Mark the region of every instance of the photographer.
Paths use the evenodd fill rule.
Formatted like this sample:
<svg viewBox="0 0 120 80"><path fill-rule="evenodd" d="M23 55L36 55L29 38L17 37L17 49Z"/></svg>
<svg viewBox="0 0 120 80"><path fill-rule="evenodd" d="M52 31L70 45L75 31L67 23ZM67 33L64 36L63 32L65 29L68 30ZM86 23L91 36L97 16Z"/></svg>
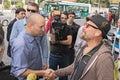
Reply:
<svg viewBox="0 0 120 80"><path fill-rule="evenodd" d="M64 13L61 13L60 18L59 15L55 16L50 28L51 28L50 31L50 39L51 37L50 44L50 55L49 64L49 68L54 69L52 70L57 70L58 66L59 68L63 68L67 66L68 66L68 53L69 55L68 51L70 46L72 42L72 37L70 29L68 28L66 22L68 18L68 16L66 12L62 12ZM67 80L67 76L63 77L60 77L59 80Z"/></svg>

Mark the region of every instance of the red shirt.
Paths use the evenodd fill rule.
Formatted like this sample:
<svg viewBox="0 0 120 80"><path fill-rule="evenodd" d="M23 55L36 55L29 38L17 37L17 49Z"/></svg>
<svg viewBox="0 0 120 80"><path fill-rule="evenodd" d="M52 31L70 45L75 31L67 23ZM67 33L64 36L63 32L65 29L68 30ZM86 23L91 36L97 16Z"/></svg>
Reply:
<svg viewBox="0 0 120 80"><path fill-rule="evenodd" d="M47 23L46 24L46 32L47 34L49 30L52 22L53 20L52 16L51 18L49 18Z"/></svg>

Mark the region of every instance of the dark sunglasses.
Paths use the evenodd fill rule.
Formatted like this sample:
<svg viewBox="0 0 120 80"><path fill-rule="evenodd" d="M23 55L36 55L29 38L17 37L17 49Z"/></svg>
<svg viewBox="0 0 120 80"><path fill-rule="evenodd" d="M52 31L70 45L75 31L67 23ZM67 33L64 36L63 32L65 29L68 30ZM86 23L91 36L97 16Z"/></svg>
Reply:
<svg viewBox="0 0 120 80"><path fill-rule="evenodd" d="M85 28L87 28L91 27L95 29L100 29L90 24L86 23L85 24Z"/></svg>
<svg viewBox="0 0 120 80"><path fill-rule="evenodd" d="M38 12L36 10L28 9L27 10L29 13L31 11L33 13Z"/></svg>

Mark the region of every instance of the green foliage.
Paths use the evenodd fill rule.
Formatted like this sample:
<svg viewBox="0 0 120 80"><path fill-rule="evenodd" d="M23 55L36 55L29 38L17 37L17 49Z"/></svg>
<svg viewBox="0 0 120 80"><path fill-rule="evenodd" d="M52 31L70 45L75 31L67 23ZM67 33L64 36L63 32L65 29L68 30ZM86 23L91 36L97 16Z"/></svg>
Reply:
<svg viewBox="0 0 120 80"><path fill-rule="evenodd" d="M89 3L89 0L77 0L77 2L84 3Z"/></svg>
<svg viewBox="0 0 120 80"><path fill-rule="evenodd" d="M97 2L97 0L77 0L77 2L84 3L89 3L93 4Z"/></svg>
<svg viewBox="0 0 120 80"><path fill-rule="evenodd" d="M96 2L96 0L91 0L91 4L95 4Z"/></svg>
<svg viewBox="0 0 120 80"><path fill-rule="evenodd" d="M43 1L45 0L38 0L38 4L39 4Z"/></svg>
<svg viewBox="0 0 120 80"><path fill-rule="evenodd" d="M3 5L4 3L4 8L7 9L9 9L11 4L10 5L10 1L6 0L7 1L4 1Z"/></svg>
<svg viewBox="0 0 120 80"><path fill-rule="evenodd" d="M77 0L77 2L84 3L91 3L93 5L96 3L98 3L102 5L102 7L108 7L109 6L109 2L111 2L111 0Z"/></svg>
<svg viewBox="0 0 120 80"><path fill-rule="evenodd" d="M24 5L25 4L21 1L19 1L15 4L16 8L23 7Z"/></svg>

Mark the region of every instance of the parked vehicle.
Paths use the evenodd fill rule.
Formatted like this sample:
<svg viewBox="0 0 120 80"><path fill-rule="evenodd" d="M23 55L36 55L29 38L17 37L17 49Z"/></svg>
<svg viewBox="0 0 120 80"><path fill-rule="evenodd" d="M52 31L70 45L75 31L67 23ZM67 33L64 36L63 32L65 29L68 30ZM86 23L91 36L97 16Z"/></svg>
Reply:
<svg viewBox="0 0 120 80"><path fill-rule="evenodd" d="M6 15L2 12L0 10L0 24L1 22L3 26L7 26L9 23L11 19L11 17L7 15Z"/></svg>
<svg viewBox="0 0 120 80"><path fill-rule="evenodd" d="M43 10L39 10L40 14L45 18L48 18L48 12Z"/></svg>
<svg viewBox="0 0 120 80"><path fill-rule="evenodd" d="M75 17L76 19L80 19L81 17L81 13L79 12L75 12Z"/></svg>

